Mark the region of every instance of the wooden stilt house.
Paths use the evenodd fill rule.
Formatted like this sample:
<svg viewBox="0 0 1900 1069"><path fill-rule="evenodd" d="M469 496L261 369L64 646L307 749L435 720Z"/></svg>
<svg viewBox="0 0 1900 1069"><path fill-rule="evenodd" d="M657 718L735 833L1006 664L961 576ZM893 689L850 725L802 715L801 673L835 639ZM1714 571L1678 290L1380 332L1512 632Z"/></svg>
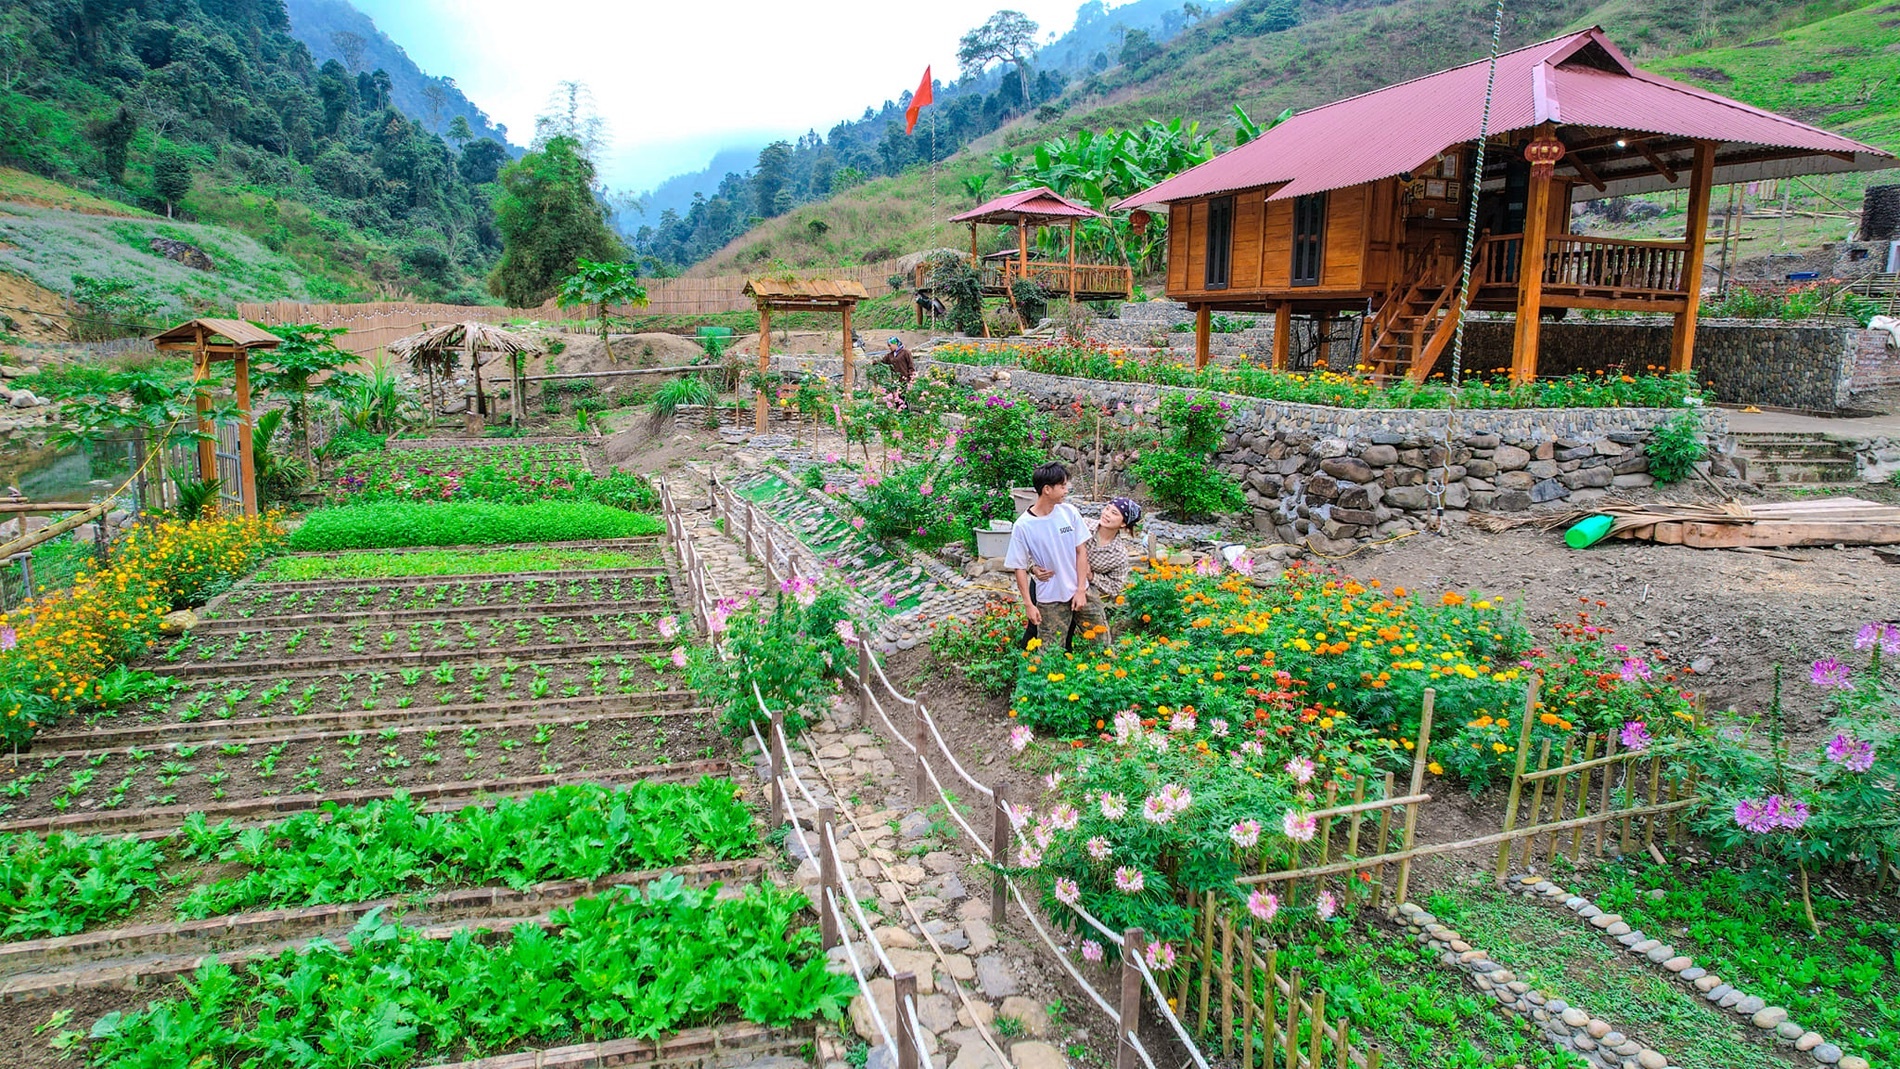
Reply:
<svg viewBox="0 0 1900 1069"><path fill-rule="evenodd" d="M1379 375L1426 379L1443 366L1457 322L1458 291L1468 232L1475 240L1470 308L1516 314L1511 375L1519 383L1536 378L1539 320L1548 309L1579 308L1659 312L1675 316L1670 367L1685 371L1691 364L1712 186L1719 183L1893 167L1893 155L1799 122L1639 70L1595 27L1500 55L1485 125L1488 62L1482 60L1297 114L1247 144L1125 199L1114 207L1169 214L1167 293L1197 313L1197 364L1208 360L1210 313L1218 309L1274 314L1274 365L1287 366L1293 317L1364 312L1361 357ZM1687 190L1686 230L1680 241L1635 241L1572 235L1571 207L1590 199L1670 189ZM1479 135L1487 130L1483 174L1474 173ZM1467 221L1476 196L1476 232Z"/></svg>

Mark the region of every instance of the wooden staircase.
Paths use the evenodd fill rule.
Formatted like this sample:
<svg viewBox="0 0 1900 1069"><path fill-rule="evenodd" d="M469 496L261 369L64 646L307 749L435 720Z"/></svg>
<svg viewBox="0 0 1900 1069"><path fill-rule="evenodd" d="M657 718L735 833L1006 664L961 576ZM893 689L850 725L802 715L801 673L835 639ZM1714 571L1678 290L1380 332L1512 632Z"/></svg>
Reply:
<svg viewBox="0 0 1900 1069"><path fill-rule="evenodd" d="M1449 348L1457 326L1456 278L1438 278L1436 249L1434 245L1409 256L1402 278L1409 281L1402 290L1395 286L1375 314L1370 325L1371 342L1366 349L1365 363L1369 365L1375 382L1382 384L1403 374L1413 382L1425 382L1440 356Z"/></svg>

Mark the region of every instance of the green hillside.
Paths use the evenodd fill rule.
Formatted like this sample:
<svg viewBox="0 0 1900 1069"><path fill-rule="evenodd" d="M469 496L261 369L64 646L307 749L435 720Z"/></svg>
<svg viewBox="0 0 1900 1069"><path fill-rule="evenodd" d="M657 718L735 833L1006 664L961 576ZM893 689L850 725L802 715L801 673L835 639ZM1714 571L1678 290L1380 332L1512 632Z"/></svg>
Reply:
<svg viewBox="0 0 1900 1069"><path fill-rule="evenodd" d="M940 220L972 203L960 186L965 175L992 174L991 154L1084 129L1124 128L1176 116L1200 122L1227 144L1235 103L1257 117L1310 107L1482 57L1489 42L1489 8L1443 0L1415 0L1351 7L1309 4L1299 9L1302 21L1287 29L1262 29L1287 12L1286 0L1248 0L1186 32L1134 69L1118 66L1083 80L1062 98L1058 115L1024 118L940 164L934 179L924 168L870 182L763 224L696 267L692 273L725 273L772 261L798 266L867 261L931 246L964 247L968 232ZM1687 68L1717 69L1727 81L1699 81L1719 92L1889 147L1900 144L1900 54L1888 47L1899 39L1892 0L1873 4L1744 2L1740 0L1554 0L1548 4L1508 6L1503 45L1509 48L1597 24L1642 65L1693 82ZM1816 194L1857 200L1865 175L1815 180ZM994 175L989 190L1001 189L1004 176Z"/></svg>

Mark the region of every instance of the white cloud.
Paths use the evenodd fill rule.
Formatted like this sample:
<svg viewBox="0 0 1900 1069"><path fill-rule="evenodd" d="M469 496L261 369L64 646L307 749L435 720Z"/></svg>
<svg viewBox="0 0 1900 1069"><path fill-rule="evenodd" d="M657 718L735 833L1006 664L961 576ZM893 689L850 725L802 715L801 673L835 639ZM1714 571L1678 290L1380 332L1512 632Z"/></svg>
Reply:
<svg viewBox="0 0 1900 1069"><path fill-rule="evenodd" d="M429 74L453 76L467 96L524 142L558 81L588 82L613 134L603 176L609 186L640 191L675 173L702 168L718 148L828 128L915 87L926 64L944 83L955 80L957 40L1001 6L1022 10L1041 25L1041 38L1072 26L1077 0L838 0L802 4L771 0L604 3L594 0L545 0L529 6L514 0L353 0Z"/></svg>

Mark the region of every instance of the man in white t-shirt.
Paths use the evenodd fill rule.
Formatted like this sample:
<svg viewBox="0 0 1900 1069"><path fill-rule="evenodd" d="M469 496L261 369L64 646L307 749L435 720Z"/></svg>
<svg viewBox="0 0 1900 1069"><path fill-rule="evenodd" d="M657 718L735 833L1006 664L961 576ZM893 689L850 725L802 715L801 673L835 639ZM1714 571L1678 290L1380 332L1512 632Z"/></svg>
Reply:
<svg viewBox="0 0 1900 1069"><path fill-rule="evenodd" d="M1014 570L1017 586L1029 618L1046 648L1067 648L1073 616L1085 606L1089 576L1086 543L1090 536L1078 511L1065 501L1068 490L1068 474L1062 464L1051 462L1035 469L1031 482L1038 495L1035 504L1014 522L1004 565ZM1036 580L1035 596L1031 598L1030 583L1032 570Z"/></svg>

